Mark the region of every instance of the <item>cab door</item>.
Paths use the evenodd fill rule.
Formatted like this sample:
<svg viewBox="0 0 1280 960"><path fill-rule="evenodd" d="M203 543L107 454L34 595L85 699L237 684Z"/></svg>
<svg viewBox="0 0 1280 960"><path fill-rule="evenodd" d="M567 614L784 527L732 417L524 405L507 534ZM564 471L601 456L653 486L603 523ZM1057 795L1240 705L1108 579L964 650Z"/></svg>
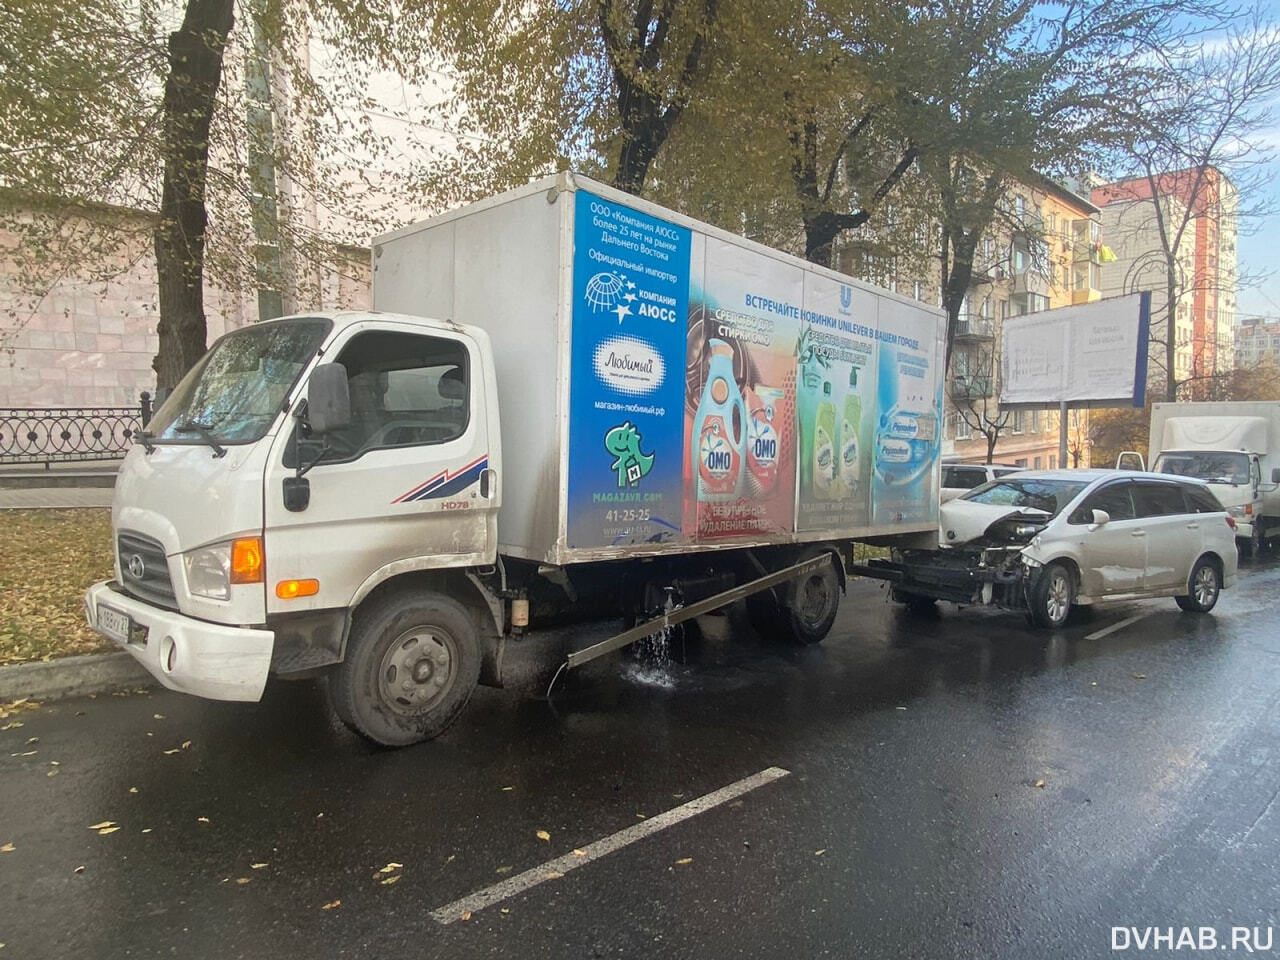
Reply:
<svg viewBox="0 0 1280 960"><path fill-rule="evenodd" d="M488 370L477 341L460 332L383 321L355 324L328 350L325 359L345 366L352 408L352 425L325 438L326 448L306 474L310 500L302 510L287 510L283 493L285 479L295 476L298 461L316 459L319 443L299 435L300 425L293 419L278 442L265 478L265 562L269 614L348 607L356 593L391 575L409 570L490 564L496 555L497 478L490 463L492 422L485 401ZM277 594L277 584L292 580L319 582L314 595L290 597Z"/></svg>

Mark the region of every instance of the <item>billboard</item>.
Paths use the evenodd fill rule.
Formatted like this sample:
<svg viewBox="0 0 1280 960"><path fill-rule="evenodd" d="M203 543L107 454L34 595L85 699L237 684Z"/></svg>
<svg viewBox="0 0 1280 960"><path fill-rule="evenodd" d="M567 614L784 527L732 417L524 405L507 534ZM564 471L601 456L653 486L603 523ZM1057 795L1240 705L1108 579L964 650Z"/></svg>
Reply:
<svg viewBox="0 0 1280 960"><path fill-rule="evenodd" d="M572 294L568 540L572 548L675 542L692 543L923 523L937 518L939 321L935 311L817 273L799 264L678 226L582 190L576 193Z"/></svg>
<svg viewBox="0 0 1280 960"><path fill-rule="evenodd" d="M1142 293L1003 319L1001 341L1001 406L1033 405L1112 406L1131 404L1140 408L1145 401L1150 315L1150 292Z"/></svg>

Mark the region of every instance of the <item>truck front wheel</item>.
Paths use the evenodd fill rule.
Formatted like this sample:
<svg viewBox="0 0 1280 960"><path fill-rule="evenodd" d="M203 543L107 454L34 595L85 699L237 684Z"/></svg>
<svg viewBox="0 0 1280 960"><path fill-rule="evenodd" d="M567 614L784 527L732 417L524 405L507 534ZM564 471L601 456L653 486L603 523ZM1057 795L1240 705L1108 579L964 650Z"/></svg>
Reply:
<svg viewBox="0 0 1280 960"><path fill-rule="evenodd" d="M403 746L439 736L457 719L477 685L481 660L479 641L471 617L458 602L440 595L401 593L384 596L359 614L348 644L345 660L337 668L329 683L336 713L348 727L367 739L384 746Z"/></svg>
<svg viewBox="0 0 1280 960"><path fill-rule="evenodd" d="M840 590L839 581L832 558L827 564L789 583L785 591L780 626L785 639L795 644L806 645L820 642L831 629L838 610Z"/></svg>

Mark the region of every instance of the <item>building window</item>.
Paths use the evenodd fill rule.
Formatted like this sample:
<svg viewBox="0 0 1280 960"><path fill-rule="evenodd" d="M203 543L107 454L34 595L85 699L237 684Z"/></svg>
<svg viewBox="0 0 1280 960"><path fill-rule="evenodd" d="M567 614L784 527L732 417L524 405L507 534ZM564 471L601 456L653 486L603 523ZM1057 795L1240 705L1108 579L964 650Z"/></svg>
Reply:
<svg viewBox="0 0 1280 960"><path fill-rule="evenodd" d="M1023 432L1024 420L1024 411L1019 409L1012 412L1012 433L1019 434Z"/></svg>
<svg viewBox="0 0 1280 960"><path fill-rule="evenodd" d="M1056 469L1056 455L1050 455L1048 460L1049 470Z"/></svg>
<svg viewBox="0 0 1280 960"><path fill-rule="evenodd" d="M1026 457L1022 458L1015 459L1014 464L1019 467L1026 468L1028 464Z"/></svg>
<svg viewBox="0 0 1280 960"><path fill-rule="evenodd" d="M1034 433L1038 433L1040 430L1040 410L1030 410L1029 423L1029 432Z"/></svg>
<svg viewBox="0 0 1280 960"><path fill-rule="evenodd" d="M969 440L972 436L972 428L965 418L957 414L956 421L955 440Z"/></svg>
<svg viewBox="0 0 1280 960"><path fill-rule="evenodd" d="M1039 455L1033 458L1033 469L1037 470L1042 469L1042 459Z"/></svg>

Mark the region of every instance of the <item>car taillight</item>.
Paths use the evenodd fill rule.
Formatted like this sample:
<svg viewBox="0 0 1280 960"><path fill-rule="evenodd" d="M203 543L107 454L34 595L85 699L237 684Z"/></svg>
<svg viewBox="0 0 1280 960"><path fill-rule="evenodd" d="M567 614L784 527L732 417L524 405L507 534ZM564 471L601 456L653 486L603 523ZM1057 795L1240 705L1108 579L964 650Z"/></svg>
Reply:
<svg viewBox="0 0 1280 960"><path fill-rule="evenodd" d="M1237 526L1236 521L1232 517L1228 515L1225 519L1228 526L1233 532L1237 530Z"/></svg>

